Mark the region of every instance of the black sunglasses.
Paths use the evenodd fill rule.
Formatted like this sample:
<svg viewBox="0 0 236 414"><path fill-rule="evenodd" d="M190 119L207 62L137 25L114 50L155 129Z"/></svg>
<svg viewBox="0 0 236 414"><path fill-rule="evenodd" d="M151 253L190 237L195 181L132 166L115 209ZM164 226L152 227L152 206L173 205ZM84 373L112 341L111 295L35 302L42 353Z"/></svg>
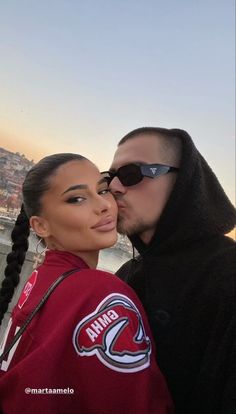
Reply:
<svg viewBox="0 0 236 414"><path fill-rule="evenodd" d="M169 166L160 164L151 164L145 165L133 164L129 164L121 167L116 171L106 171L101 173L107 180L109 185L116 176L124 186L130 186L135 185L142 181L144 177L154 178L166 174L170 172L175 172L179 171L179 168Z"/></svg>

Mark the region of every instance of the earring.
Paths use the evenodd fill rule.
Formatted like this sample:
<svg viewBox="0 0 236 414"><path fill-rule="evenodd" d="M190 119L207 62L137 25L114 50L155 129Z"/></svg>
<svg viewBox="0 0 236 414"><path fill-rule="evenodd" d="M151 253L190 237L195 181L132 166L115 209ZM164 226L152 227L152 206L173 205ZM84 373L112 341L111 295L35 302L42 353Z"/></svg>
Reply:
<svg viewBox="0 0 236 414"><path fill-rule="evenodd" d="M45 253L48 250L47 247L43 248L43 250L39 251L39 247L42 241L42 237L41 239L39 239L36 245L35 251L36 255L34 256L34 260L33 269L35 270L43 261Z"/></svg>

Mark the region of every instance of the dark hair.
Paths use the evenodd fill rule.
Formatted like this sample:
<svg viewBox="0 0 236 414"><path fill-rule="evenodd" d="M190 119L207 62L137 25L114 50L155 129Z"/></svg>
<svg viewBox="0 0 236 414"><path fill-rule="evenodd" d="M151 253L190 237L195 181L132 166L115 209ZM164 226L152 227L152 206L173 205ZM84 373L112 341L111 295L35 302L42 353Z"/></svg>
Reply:
<svg viewBox="0 0 236 414"><path fill-rule="evenodd" d="M147 135L151 134L160 135L168 137L173 137L173 131L170 129L163 128L159 127L142 127L133 130L127 134L119 141L118 146L124 143L128 140L136 137L139 135L143 134Z"/></svg>
<svg viewBox="0 0 236 414"><path fill-rule="evenodd" d="M20 213L18 216L11 234L12 244L12 250L7 256L7 265L4 272L5 278L3 279L0 291L0 325L14 293L15 288L19 282L19 278L22 266L24 262L26 253L28 249L28 239L30 232L30 227L29 220L32 215L39 215L41 210L41 199L43 195L50 187L50 179L61 165L74 160L86 160L86 158L78 154L65 153L55 154L45 157L29 170L25 178L22 189L23 198L23 202Z"/></svg>
<svg viewBox="0 0 236 414"><path fill-rule="evenodd" d="M182 143L179 137L176 129L169 129L158 127L142 127L131 131L127 134L119 141L118 146L122 145L127 141L133 138L136 138L141 135L156 135L161 142L162 154L162 162L167 163L173 162L175 166L179 166L182 154Z"/></svg>

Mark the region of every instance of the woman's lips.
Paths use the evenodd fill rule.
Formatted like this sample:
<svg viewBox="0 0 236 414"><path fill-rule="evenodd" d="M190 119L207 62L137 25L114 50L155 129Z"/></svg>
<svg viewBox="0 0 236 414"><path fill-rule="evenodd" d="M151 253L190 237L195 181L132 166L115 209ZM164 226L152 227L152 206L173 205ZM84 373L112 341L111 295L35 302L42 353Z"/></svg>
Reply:
<svg viewBox="0 0 236 414"><path fill-rule="evenodd" d="M96 224L96 225L92 227L92 229L96 229L98 231L104 232L114 230L116 227L116 220L109 218L111 219L106 219L102 220Z"/></svg>

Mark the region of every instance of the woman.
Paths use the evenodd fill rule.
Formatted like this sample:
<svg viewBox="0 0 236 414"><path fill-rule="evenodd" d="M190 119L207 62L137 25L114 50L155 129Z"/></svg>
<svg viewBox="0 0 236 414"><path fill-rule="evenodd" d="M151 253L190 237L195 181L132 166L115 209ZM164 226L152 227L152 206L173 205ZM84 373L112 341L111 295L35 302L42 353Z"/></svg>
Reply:
<svg viewBox="0 0 236 414"><path fill-rule="evenodd" d="M172 412L172 405L165 382L155 362L155 353L147 320L141 305L133 291L119 279L109 273L95 270L98 262L99 249L113 245L117 240L116 226L117 206L108 189L107 179L102 177L95 165L82 156L73 154L56 154L43 159L29 171L23 185L23 205L12 234L13 243L12 252L8 255L5 276L0 293L0 310L2 319L19 280L19 275L28 245L27 239L30 225L48 248L44 263L31 275L13 311L2 348L5 349L31 312L35 309L49 287L65 272L74 271L56 287L44 305L34 317L2 363L0 373L0 405L4 414L26 413L87 413L91 414L154 413L162 414Z"/></svg>

